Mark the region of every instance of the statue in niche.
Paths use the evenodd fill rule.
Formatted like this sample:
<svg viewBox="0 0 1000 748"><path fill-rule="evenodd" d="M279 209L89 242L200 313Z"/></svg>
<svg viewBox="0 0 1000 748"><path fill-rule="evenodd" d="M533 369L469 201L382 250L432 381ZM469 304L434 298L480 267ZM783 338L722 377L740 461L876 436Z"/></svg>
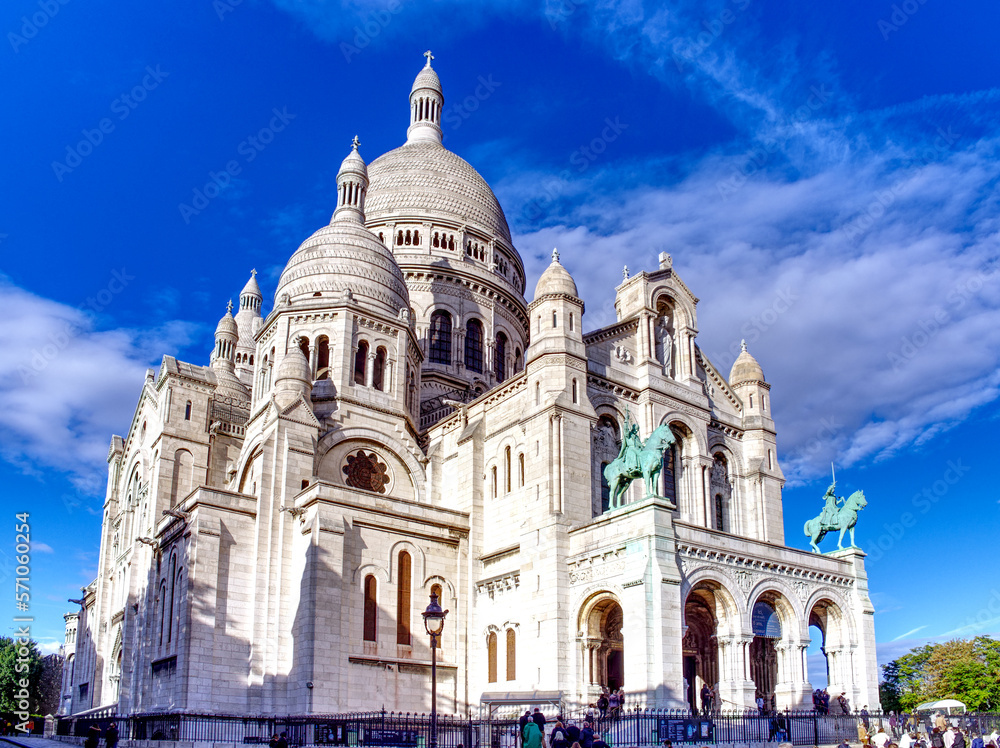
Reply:
<svg viewBox="0 0 1000 748"><path fill-rule="evenodd" d="M661 317L657 326L657 340L660 350L660 362L662 363L664 375L670 376L672 363L673 351L673 338L669 328L670 322L667 316Z"/></svg>

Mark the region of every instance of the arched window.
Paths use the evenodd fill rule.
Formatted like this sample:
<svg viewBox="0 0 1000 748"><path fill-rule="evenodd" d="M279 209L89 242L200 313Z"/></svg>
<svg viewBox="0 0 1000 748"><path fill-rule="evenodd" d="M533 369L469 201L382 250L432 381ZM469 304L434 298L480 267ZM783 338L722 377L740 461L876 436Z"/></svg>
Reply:
<svg viewBox="0 0 1000 748"><path fill-rule="evenodd" d="M329 340L325 335L317 339L318 352L317 353L317 379L330 379L330 374L329 367L330 355Z"/></svg>
<svg viewBox="0 0 1000 748"><path fill-rule="evenodd" d="M188 400L185 407L185 413L184 420L191 420L192 406L192 401Z"/></svg>
<svg viewBox="0 0 1000 748"><path fill-rule="evenodd" d="M552 313L552 324L553 328L557 327L557 312L554 310Z"/></svg>
<svg viewBox="0 0 1000 748"><path fill-rule="evenodd" d="M307 362L310 360L309 339L305 337L301 337L299 341L299 345L300 349L305 357Z"/></svg>
<svg viewBox="0 0 1000 748"><path fill-rule="evenodd" d="M518 465L519 483L519 487L523 487L525 483L525 465L524 454L520 453L518 456Z"/></svg>
<svg viewBox="0 0 1000 748"><path fill-rule="evenodd" d="M408 229L405 233L405 242L404 240L405 245L410 245L411 243L411 233Z"/></svg>
<svg viewBox="0 0 1000 748"><path fill-rule="evenodd" d="M488 682L493 683L497 682L497 636L495 632L490 632L487 643L488 673Z"/></svg>
<svg viewBox="0 0 1000 748"><path fill-rule="evenodd" d="M397 246L402 246L403 244L403 233L401 229L397 234L397 243L396 241Z"/></svg>
<svg viewBox="0 0 1000 748"><path fill-rule="evenodd" d="M520 372L522 368L522 354L520 348L515 348L514 369L514 373Z"/></svg>
<svg viewBox="0 0 1000 748"><path fill-rule="evenodd" d="M483 327L481 322L476 319L470 319L467 324L466 329L465 352L465 367L471 371L478 373L483 373Z"/></svg>
<svg viewBox="0 0 1000 748"><path fill-rule="evenodd" d="M510 492L512 488L512 460L511 449L508 445L505 449L505 455L504 459L505 465L505 492Z"/></svg>
<svg viewBox="0 0 1000 748"><path fill-rule="evenodd" d="M678 467L681 457L681 446L679 440L663 453L663 463L661 471L664 482L664 491L663 496L675 504L677 504L679 483L678 478Z"/></svg>
<svg viewBox="0 0 1000 748"><path fill-rule="evenodd" d="M610 485L605 475L605 468L609 466L609 462L602 462L600 466L600 481L601 503L601 512L603 513L608 511L610 507Z"/></svg>
<svg viewBox="0 0 1000 748"><path fill-rule="evenodd" d="M432 243L433 247L438 248L440 247L440 244L439 233L434 231Z"/></svg>
<svg viewBox="0 0 1000 748"><path fill-rule="evenodd" d="M715 495L716 530L725 531L725 517L723 497L722 497L721 493Z"/></svg>
<svg viewBox="0 0 1000 748"><path fill-rule="evenodd" d="M408 646L411 644L410 623L411 595L411 557L407 551L400 551L398 559L397 613L397 644Z"/></svg>
<svg viewBox="0 0 1000 748"><path fill-rule="evenodd" d="M452 323L451 316L447 311L439 310L431 315L429 335L429 359L431 363L450 365L451 361L451 343Z"/></svg>
<svg viewBox="0 0 1000 748"><path fill-rule="evenodd" d="M516 677L516 634L514 629L508 629L506 633L506 681L514 681Z"/></svg>
<svg viewBox="0 0 1000 748"><path fill-rule="evenodd" d="M574 320L573 315L571 312L569 315L569 330L572 331L574 330Z"/></svg>
<svg viewBox="0 0 1000 748"><path fill-rule="evenodd" d="M363 340L359 342L355 358L354 371L354 381L356 384L365 385L366 381L367 363L369 347L368 343Z"/></svg>
<svg viewBox="0 0 1000 748"><path fill-rule="evenodd" d="M540 405L540 383L536 381L535 392L535 406Z"/></svg>
<svg viewBox="0 0 1000 748"><path fill-rule="evenodd" d="M448 249L453 251L455 249L454 238L452 235L449 239L448 244Z"/></svg>
<svg viewBox="0 0 1000 748"><path fill-rule="evenodd" d="M167 611L167 591L166 580L161 581L159 591L159 600L160 604L159 619L159 629L158 644L162 647L164 640L164 635L166 627Z"/></svg>
<svg viewBox="0 0 1000 748"><path fill-rule="evenodd" d="M493 466L491 469L491 498L496 499L498 494L498 488L497 467Z"/></svg>
<svg viewBox="0 0 1000 748"><path fill-rule="evenodd" d="M364 610L363 637L365 641L377 642L377 584L375 575L370 574L365 577L364 584Z"/></svg>
<svg viewBox="0 0 1000 748"><path fill-rule="evenodd" d="M386 349L380 346L377 350L374 361L373 378L373 385L376 390L384 391L385 387Z"/></svg>
<svg viewBox="0 0 1000 748"><path fill-rule="evenodd" d="M578 384L575 378L572 381L572 403L578 403Z"/></svg>
<svg viewBox="0 0 1000 748"><path fill-rule="evenodd" d="M168 604L167 613L168 617L167 624L167 643L171 643L173 631L174 607L174 602L175 592L174 587L176 580L176 556L171 556L170 581L170 587L168 591Z"/></svg>
<svg viewBox="0 0 1000 748"><path fill-rule="evenodd" d="M379 232L379 239L384 245L384 234L383 232Z"/></svg>
<svg viewBox="0 0 1000 748"><path fill-rule="evenodd" d="M415 230L413 234L413 244L418 246L420 242L420 238L419 231Z"/></svg>
<svg viewBox="0 0 1000 748"><path fill-rule="evenodd" d="M507 336L501 332L496 335L496 343L494 365L494 371L497 382L503 382L506 377L506 356Z"/></svg>

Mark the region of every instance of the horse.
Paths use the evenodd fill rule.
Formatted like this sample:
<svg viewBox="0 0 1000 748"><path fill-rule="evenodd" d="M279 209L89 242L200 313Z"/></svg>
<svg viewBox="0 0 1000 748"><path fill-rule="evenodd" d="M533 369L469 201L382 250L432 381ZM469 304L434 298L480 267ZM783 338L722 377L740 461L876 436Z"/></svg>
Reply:
<svg viewBox="0 0 1000 748"><path fill-rule="evenodd" d="M622 458L618 456L604 468L604 476L610 488L609 510L620 508L622 495L634 478L643 477L646 490L646 497L657 496L655 489L656 480L662 467L662 454L676 441L668 425L661 425L654 430L638 452L638 469L627 469Z"/></svg>
<svg viewBox="0 0 1000 748"><path fill-rule="evenodd" d="M839 531L838 550L843 550L843 542L845 531L850 531L850 548L856 548L854 540L854 533L859 511L865 508L867 504L863 491L859 490L849 496L845 501L842 507L838 508L836 521L832 524L821 525L819 517L808 520L804 526L804 534L810 538L810 544L814 553L821 553L817 543L821 541L828 532Z"/></svg>

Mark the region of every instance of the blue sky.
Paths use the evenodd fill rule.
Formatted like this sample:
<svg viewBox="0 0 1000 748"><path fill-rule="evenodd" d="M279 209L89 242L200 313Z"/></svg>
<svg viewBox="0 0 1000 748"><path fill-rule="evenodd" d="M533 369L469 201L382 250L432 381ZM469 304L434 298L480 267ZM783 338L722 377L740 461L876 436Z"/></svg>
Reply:
<svg viewBox="0 0 1000 748"><path fill-rule="evenodd" d="M859 544L868 550L878 638L883 659L930 638L1000 631L1000 581L988 557L997 540L1000 499L992 475L1000 369L1000 222L998 216L1000 73L995 37L1000 7L992 2L842 2L523 0L474 4L452 0L192 0L156 5L74 0L12 0L0 15L0 89L9 111L1 123L5 197L0 205L0 349L0 474L6 510L32 512L34 633L49 648L59 639L66 601L94 577L109 436L127 429L144 374L164 353L207 364L215 323L255 266L268 296L293 249L333 213L336 171L355 133L369 162L405 139L408 90L430 47L445 90L445 144L475 165L497 192L528 270L529 290L556 245L586 299L588 330L613 321L613 285L623 267L652 269L663 250L700 299L699 344L724 373L745 337L771 384L785 489L786 542L805 548L802 522L817 513L833 460L844 494L863 487L870 501L858 529ZM11 586L13 532L0 549L0 573ZM922 604L939 592L950 604Z"/></svg>

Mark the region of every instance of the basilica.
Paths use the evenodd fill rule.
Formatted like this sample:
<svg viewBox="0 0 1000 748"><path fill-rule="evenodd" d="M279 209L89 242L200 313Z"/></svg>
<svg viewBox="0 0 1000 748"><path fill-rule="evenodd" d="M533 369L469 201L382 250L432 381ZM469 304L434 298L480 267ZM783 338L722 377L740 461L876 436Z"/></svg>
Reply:
<svg viewBox="0 0 1000 748"><path fill-rule="evenodd" d="M429 56L409 95L409 124L403 145L366 164L356 139L340 168L332 217L292 253L267 303L254 273L219 322L208 366L165 356L157 372L148 372L127 434L111 438L98 574L69 615L61 712L68 715L113 706L119 715L154 712L301 715L369 710L428 711L432 652L421 614L434 594L448 612L436 656L439 710L457 713L545 694L567 707L593 702L603 687L624 689L629 706L686 708L707 684L728 708L752 707L759 696L780 709L812 705L806 647L821 636L830 691L874 708L878 705L874 628L863 553L854 547L821 555L786 546L772 393L761 366L744 346L727 377L698 347L697 298L664 253L655 267L623 277L615 292L616 322L589 332L569 258L556 252L528 296L523 264L496 195L472 166L442 145L443 88ZM671 435L651 492L641 479L613 495L604 471L620 454L627 432L644 441L658 428Z"/></svg>

